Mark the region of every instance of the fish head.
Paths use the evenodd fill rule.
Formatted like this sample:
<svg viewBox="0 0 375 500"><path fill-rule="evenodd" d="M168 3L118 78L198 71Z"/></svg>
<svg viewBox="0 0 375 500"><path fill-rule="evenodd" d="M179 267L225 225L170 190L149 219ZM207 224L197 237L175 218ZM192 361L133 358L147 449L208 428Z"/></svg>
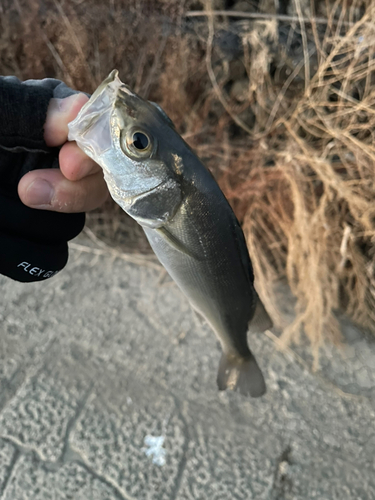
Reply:
<svg viewBox="0 0 375 500"><path fill-rule="evenodd" d="M160 108L136 95L118 78L118 73L115 69L102 83L83 107L76 118L69 125L69 140L75 140L82 150L102 167L106 183L113 198L127 213L144 226L154 228L160 227L174 216L182 200L181 184L173 148L169 147L168 134L177 135L170 121Z"/></svg>

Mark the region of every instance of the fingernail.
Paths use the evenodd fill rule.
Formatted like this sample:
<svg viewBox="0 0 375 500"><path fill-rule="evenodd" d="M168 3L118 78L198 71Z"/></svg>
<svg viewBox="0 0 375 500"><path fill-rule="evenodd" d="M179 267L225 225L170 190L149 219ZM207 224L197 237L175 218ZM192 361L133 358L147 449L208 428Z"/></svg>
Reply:
<svg viewBox="0 0 375 500"><path fill-rule="evenodd" d="M26 198L27 204L37 207L37 206L50 204L54 194L54 190L51 184L45 180L38 178L33 181L29 186L26 192Z"/></svg>

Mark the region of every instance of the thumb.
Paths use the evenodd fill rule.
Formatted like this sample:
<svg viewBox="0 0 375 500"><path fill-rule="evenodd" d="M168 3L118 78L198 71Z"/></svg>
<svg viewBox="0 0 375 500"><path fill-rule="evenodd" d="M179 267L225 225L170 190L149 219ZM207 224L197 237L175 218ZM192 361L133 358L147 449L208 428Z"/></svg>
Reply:
<svg viewBox="0 0 375 500"><path fill-rule="evenodd" d="M68 123L75 118L82 107L87 102L88 98L84 93L78 93L63 99L53 98L50 101L44 127L44 138L47 146L53 147L62 145L67 141L68 133Z"/></svg>

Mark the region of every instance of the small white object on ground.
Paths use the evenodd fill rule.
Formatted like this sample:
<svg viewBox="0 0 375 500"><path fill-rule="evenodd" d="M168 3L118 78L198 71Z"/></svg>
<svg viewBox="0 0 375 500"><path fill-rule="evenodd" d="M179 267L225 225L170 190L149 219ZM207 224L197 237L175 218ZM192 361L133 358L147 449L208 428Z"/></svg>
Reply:
<svg viewBox="0 0 375 500"><path fill-rule="evenodd" d="M166 462L165 455L166 457L166 451L163 447L165 437L161 435L162 436L156 436L146 435L144 442L146 448L142 448L147 457L152 457L152 462L156 465L160 466L164 466Z"/></svg>

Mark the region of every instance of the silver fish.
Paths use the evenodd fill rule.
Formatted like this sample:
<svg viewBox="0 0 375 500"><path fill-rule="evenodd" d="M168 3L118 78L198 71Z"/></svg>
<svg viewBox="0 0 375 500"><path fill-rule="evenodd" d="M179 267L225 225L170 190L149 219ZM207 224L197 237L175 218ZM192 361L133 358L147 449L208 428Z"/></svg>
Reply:
<svg viewBox="0 0 375 500"><path fill-rule="evenodd" d="M104 176L113 199L142 226L156 255L195 309L209 324L217 335L223 350L216 383L221 391L228 388L253 397L264 395L266 388L263 376L247 342L247 330L262 331L273 326L253 286L254 276L243 232L230 206L213 177L176 131L171 121L159 106L141 98L120 81L117 70L113 70L83 107L75 120L69 124L69 140L75 140L80 148L103 168Z"/></svg>

